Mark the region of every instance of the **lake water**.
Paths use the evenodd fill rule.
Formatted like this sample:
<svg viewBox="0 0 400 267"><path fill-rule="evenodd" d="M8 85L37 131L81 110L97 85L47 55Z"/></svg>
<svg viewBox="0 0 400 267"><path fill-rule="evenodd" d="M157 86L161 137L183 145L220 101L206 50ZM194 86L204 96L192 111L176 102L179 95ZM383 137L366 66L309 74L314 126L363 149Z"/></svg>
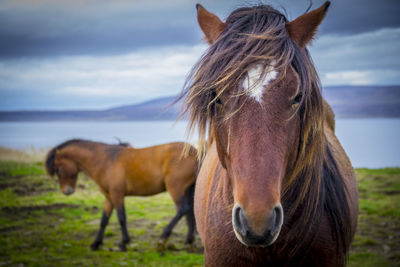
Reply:
<svg viewBox="0 0 400 267"><path fill-rule="evenodd" d="M50 148L68 139L75 138L87 139L109 143L116 143L116 137L137 147L142 147L169 142L185 140L186 122L156 121L143 122L133 121L126 121L122 122L0 122L0 146L19 149L40 148ZM336 133L344 148L355 167L382 168L380 167L400 166L400 119L339 119L336 123Z"/></svg>

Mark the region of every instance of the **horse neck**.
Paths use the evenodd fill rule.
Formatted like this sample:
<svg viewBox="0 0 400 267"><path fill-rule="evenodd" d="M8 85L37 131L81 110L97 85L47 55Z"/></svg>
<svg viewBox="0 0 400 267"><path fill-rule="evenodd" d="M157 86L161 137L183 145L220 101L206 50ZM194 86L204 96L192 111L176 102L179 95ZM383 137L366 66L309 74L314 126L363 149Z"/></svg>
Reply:
<svg viewBox="0 0 400 267"><path fill-rule="evenodd" d="M102 166L104 161L100 153L96 153L96 149L87 147L84 145L80 144L78 145L71 145L67 147L62 150L62 155L67 158L73 161L77 166L79 170L83 172L87 175L92 178L94 177L99 165Z"/></svg>

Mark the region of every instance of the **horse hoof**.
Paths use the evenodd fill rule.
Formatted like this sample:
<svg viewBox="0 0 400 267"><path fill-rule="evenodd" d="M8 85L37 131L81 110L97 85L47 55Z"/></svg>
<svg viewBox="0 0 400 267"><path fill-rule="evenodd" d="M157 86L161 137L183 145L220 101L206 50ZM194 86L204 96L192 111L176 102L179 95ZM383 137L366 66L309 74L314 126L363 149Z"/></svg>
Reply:
<svg viewBox="0 0 400 267"><path fill-rule="evenodd" d="M163 254L163 252L166 248L166 240L160 240L157 244L157 251L162 252Z"/></svg>
<svg viewBox="0 0 400 267"><path fill-rule="evenodd" d="M179 251L179 249L173 244L168 244L166 248L167 250L172 251Z"/></svg>
<svg viewBox="0 0 400 267"><path fill-rule="evenodd" d="M192 238L188 238L186 239L184 244L186 245L190 245L193 244L194 240L193 236Z"/></svg>
<svg viewBox="0 0 400 267"><path fill-rule="evenodd" d="M98 250L100 245L103 243L101 242L95 242L91 244L90 247L91 250L94 251Z"/></svg>
<svg viewBox="0 0 400 267"><path fill-rule="evenodd" d="M120 251L124 251L123 252L127 251L126 244L124 243L120 243L119 245Z"/></svg>

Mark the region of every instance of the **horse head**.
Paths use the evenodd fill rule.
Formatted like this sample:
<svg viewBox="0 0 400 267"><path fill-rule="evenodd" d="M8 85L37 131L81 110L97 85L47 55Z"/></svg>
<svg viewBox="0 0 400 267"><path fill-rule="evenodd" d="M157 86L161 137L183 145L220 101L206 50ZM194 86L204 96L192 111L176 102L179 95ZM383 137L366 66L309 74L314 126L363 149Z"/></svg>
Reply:
<svg viewBox="0 0 400 267"><path fill-rule="evenodd" d="M68 157L62 153L62 148L58 148L56 147L51 150L48 154L46 160L46 167L47 173L51 176L57 175L60 187L60 190L66 195L70 195L75 192L75 188L78 176L79 170L77 165L72 158Z"/></svg>
<svg viewBox="0 0 400 267"><path fill-rule="evenodd" d="M322 7L305 14L290 22L278 11L268 6L258 6L254 8L238 8L224 22L201 6L197 4L198 22L210 46L193 70L186 85L186 109L190 114L190 126L197 125L202 139L207 129L215 140L220 164L226 169L232 189L234 204L232 208L232 223L236 238L246 246L268 246L275 242L281 230L284 220L283 196L298 174L312 164L312 153L318 149L311 148L308 141L313 140L313 146L322 147L322 97L320 93L319 80L305 46L313 37L329 6L327 1Z"/></svg>

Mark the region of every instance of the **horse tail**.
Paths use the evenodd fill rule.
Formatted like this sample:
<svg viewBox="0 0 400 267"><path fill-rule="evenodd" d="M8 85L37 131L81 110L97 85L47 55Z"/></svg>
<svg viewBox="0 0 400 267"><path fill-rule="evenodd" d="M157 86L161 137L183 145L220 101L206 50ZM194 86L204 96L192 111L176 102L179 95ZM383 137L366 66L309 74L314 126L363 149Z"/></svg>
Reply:
<svg viewBox="0 0 400 267"><path fill-rule="evenodd" d="M56 169L54 163L56 151L56 148L52 148L48 153L45 161L45 165L47 173L51 176L54 176L55 172L56 174Z"/></svg>
<svg viewBox="0 0 400 267"><path fill-rule="evenodd" d="M188 156L190 156L195 159L196 163L195 161L194 181L196 180L201 167L202 159L198 157L198 149L197 149L192 145L188 144L187 150L186 152Z"/></svg>

